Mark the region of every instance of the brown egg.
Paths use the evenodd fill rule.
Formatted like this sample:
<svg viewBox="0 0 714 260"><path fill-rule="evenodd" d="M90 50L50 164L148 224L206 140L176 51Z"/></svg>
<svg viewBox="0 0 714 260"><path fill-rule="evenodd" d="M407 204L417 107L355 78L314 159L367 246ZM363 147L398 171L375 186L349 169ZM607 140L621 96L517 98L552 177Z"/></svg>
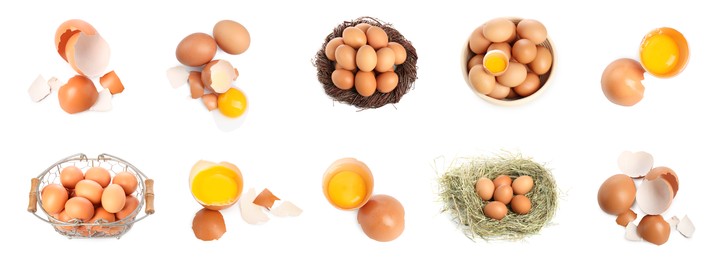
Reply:
<svg viewBox="0 0 714 260"><path fill-rule="evenodd" d="M508 43L504 42L502 43L494 43L489 46L487 50L487 52L494 50L499 50L501 51L506 55L507 59L507 60L511 60L512 50L511 45Z"/></svg>
<svg viewBox="0 0 714 260"><path fill-rule="evenodd" d="M367 44L367 37L365 33L361 30L357 28L353 27L348 27L343 30L342 35L343 40L345 44L353 48L354 49L358 49L362 46Z"/></svg>
<svg viewBox="0 0 714 260"><path fill-rule="evenodd" d="M77 75L67 80L69 81L58 90L58 97L60 106L66 113L73 114L88 110L97 101L99 94L93 82L88 77Z"/></svg>
<svg viewBox="0 0 714 260"><path fill-rule="evenodd" d="M534 185L533 177L525 175L519 177L514 180L513 181L511 186L512 186L514 194L519 195L524 195L530 191L531 191Z"/></svg>
<svg viewBox="0 0 714 260"><path fill-rule="evenodd" d="M194 67L203 65L211 61L215 55L217 50L217 45L215 40L210 35L203 33L193 33L184 38L178 45L176 49L176 56L179 62L185 65Z"/></svg>
<svg viewBox="0 0 714 260"><path fill-rule="evenodd" d="M249 48L251 40L250 35L246 28L240 23L230 20L222 20L215 24L213 31L213 35L218 46L227 53L237 55L245 52Z"/></svg>
<svg viewBox="0 0 714 260"><path fill-rule="evenodd" d="M469 81L472 87L479 93L486 95L490 94L495 88L496 80L494 76L485 71L484 67L481 65L474 65L469 72Z"/></svg>
<svg viewBox="0 0 714 260"><path fill-rule="evenodd" d="M86 179L77 183L75 190L76 196L85 198L92 202L92 203L97 205L101 202L101 198L103 190L102 186L93 180Z"/></svg>
<svg viewBox="0 0 714 260"><path fill-rule="evenodd" d="M123 188L117 184L111 184L106 187L102 193L101 202L102 207L111 213L117 213L123 209L126 202L126 195Z"/></svg>
<svg viewBox="0 0 714 260"><path fill-rule="evenodd" d="M387 71L379 74L376 79L376 87L379 92L384 93L388 93L394 90L398 84L399 80L398 76L395 72L391 71Z"/></svg>
<svg viewBox="0 0 714 260"><path fill-rule="evenodd" d="M401 203L393 197L386 195L375 195L363 206L359 209L357 219L363 230L367 236L377 241L384 242L392 241L401 235L405 227L405 212Z"/></svg>
<svg viewBox="0 0 714 260"><path fill-rule="evenodd" d="M69 197L67 190L62 186L58 184L49 184L43 188L41 192L42 208L49 214L55 214L59 213L63 210L66 203Z"/></svg>
<svg viewBox="0 0 714 260"><path fill-rule="evenodd" d="M203 208L196 213L192 224L192 228L194 233L197 238L204 241L208 241L220 239L226 231L226 227L224 219L222 214L218 211L211 210Z"/></svg>
<svg viewBox="0 0 714 260"><path fill-rule="evenodd" d="M328 42L325 48L325 53L328 59L332 61L336 61L335 54L336 48L339 46L344 44L342 37L337 37L335 38L334 38Z"/></svg>
<svg viewBox="0 0 714 260"><path fill-rule="evenodd" d="M373 71L377 64L377 54L375 50L372 46L368 45L364 45L357 50L356 57L356 66L362 71L368 72Z"/></svg>
<svg viewBox="0 0 714 260"><path fill-rule="evenodd" d="M510 20L506 18L496 18L486 22L483 26L483 34L485 38L494 43L506 42L510 39L513 39L516 34L516 25Z"/></svg>
<svg viewBox="0 0 714 260"><path fill-rule="evenodd" d="M358 93L364 97L368 97L374 94L376 90L376 86L377 82L373 72L358 71L355 76L355 87Z"/></svg>
<svg viewBox="0 0 714 260"><path fill-rule="evenodd" d="M138 181L135 175L129 172L123 171L125 172L120 172L115 175L113 181L112 179L112 183L117 184L122 187L125 193L125 195L129 195L131 194L137 189L138 185Z"/></svg>
<svg viewBox="0 0 714 260"><path fill-rule="evenodd" d="M506 98L510 92L512 88L501 85L497 81L496 83L493 91L486 96L488 96L492 98L502 100Z"/></svg>
<svg viewBox="0 0 714 260"><path fill-rule="evenodd" d="M371 25L367 23L361 23L355 26L355 27L359 29L365 33L366 34L368 29L373 25Z"/></svg>
<svg viewBox="0 0 714 260"><path fill-rule="evenodd" d="M516 88L511 88L511 90L507 97L506 98L510 100L513 100L521 98L521 96L516 93L514 89Z"/></svg>
<svg viewBox="0 0 714 260"><path fill-rule="evenodd" d="M70 166L63 168L60 173L60 181L62 185L63 186L68 189L74 189L77 182L84 179L84 175L82 171L82 170L75 166Z"/></svg>
<svg viewBox="0 0 714 260"><path fill-rule="evenodd" d="M543 75L547 73L550 69L552 65L553 60L552 53L546 48L542 46L536 46L537 50L535 59L530 63L528 65L531 70L535 73L539 75Z"/></svg>
<svg viewBox="0 0 714 260"><path fill-rule="evenodd" d="M376 26L373 26L369 27L366 33L367 41L367 43L377 50L388 46L389 40L388 36L384 30L380 27Z"/></svg>
<svg viewBox="0 0 714 260"><path fill-rule="evenodd" d="M96 208L94 212L95 212L94 216L87 222L89 223L110 223L115 221L116 219L115 215L112 213L110 213L100 206ZM106 227L102 226L93 226L92 225L91 230L96 232L99 231L105 232L110 231L111 227L107 226Z"/></svg>
<svg viewBox="0 0 714 260"><path fill-rule="evenodd" d="M483 209L484 215L488 217L496 220L500 220L504 218L507 214L508 213L508 209L505 204L499 201L490 201Z"/></svg>
<svg viewBox="0 0 714 260"><path fill-rule="evenodd" d="M496 80L501 84L508 87L515 87L521 84L525 81L528 72L526 66L515 61L509 63L508 67L505 72L501 75L496 77Z"/></svg>
<svg viewBox="0 0 714 260"><path fill-rule="evenodd" d="M496 188L503 185L511 186L512 182L512 178L511 180L510 176L504 175L500 175L493 179L494 186L496 187Z"/></svg>
<svg viewBox="0 0 714 260"><path fill-rule="evenodd" d="M395 65L396 57L394 51L390 48L382 48L377 51L377 63L375 69L376 71L380 72L384 72L392 70L394 65Z"/></svg>
<svg viewBox="0 0 714 260"><path fill-rule="evenodd" d="M476 54L485 54L488 48L491 44L492 42L485 38L483 32L483 26L478 26L472 33L469 39L469 44L468 44L471 51Z"/></svg>
<svg viewBox="0 0 714 260"><path fill-rule="evenodd" d="M480 177L482 178L479 178L475 185L475 191L479 197L485 201L490 201L493 196L493 195L495 188L493 182L489 179L485 177Z"/></svg>
<svg viewBox="0 0 714 260"><path fill-rule="evenodd" d="M136 209L139 205L139 201L136 197L129 195L130 196L126 196L125 204L123 209L119 212L115 213L118 220L122 220L130 216Z"/></svg>
<svg viewBox="0 0 714 260"><path fill-rule="evenodd" d="M346 70L351 71L356 69L356 50L348 45L344 45L337 46L335 53L336 62Z"/></svg>
<svg viewBox="0 0 714 260"><path fill-rule="evenodd" d="M467 68L469 71L476 65L483 64L484 55L482 54L477 54L470 58L467 64Z"/></svg>
<svg viewBox="0 0 714 260"><path fill-rule="evenodd" d="M526 97L531 95L537 91L541 88L541 84L539 76L534 73L530 72L528 72L526 77L524 81L519 85L513 88L516 94L520 95L518 96Z"/></svg>
<svg viewBox="0 0 714 260"><path fill-rule="evenodd" d="M637 214L630 209L629 209L623 213L619 214L617 218L616 219L616 223L621 226L626 227L629 223L633 221L637 218Z"/></svg>
<svg viewBox="0 0 714 260"><path fill-rule="evenodd" d="M598 192L598 203L602 210L611 215L619 215L629 210L635 200L636 189L633 179L624 174L618 174L610 177L602 184Z"/></svg>
<svg viewBox="0 0 714 260"><path fill-rule="evenodd" d="M661 215L648 215L644 216L637 227L637 232L644 240L657 245L661 245L667 242L669 238L671 230L670 229L670 224L666 221L665 221Z"/></svg>
<svg viewBox="0 0 714 260"><path fill-rule="evenodd" d="M610 63L603 72L601 79L601 86L603 92L610 102L623 106L632 106L639 102L643 97L645 89L641 82L644 78L644 73L645 71L641 64L635 60L627 58L621 58Z"/></svg>
<svg viewBox="0 0 714 260"><path fill-rule="evenodd" d="M512 211L518 214L522 215L527 214L530 212L532 205L530 199L523 195L517 195L512 198L510 205L512 210Z"/></svg>
<svg viewBox="0 0 714 260"><path fill-rule="evenodd" d="M60 221L65 223L69 223L72 219L67 215L66 210L62 210L55 218ZM60 230L71 231L73 228L73 226L58 226L58 227Z"/></svg>
<svg viewBox="0 0 714 260"><path fill-rule="evenodd" d="M111 180L111 175L107 169L100 167L90 167L85 174L85 179L88 180L92 180L101 185L102 188L106 187L110 184Z"/></svg>
<svg viewBox="0 0 714 260"><path fill-rule="evenodd" d="M494 192L493 198L495 201L499 201L507 205L510 203L513 197L513 190L511 186L507 185L503 185L496 187L496 188Z"/></svg>
<svg viewBox="0 0 714 260"><path fill-rule="evenodd" d="M337 69L332 72L331 76L333 84L338 88L343 90L347 90L351 89L354 85L355 78L354 74L350 71L349 71L342 69Z"/></svg>
<svg viewBox="0 0 714 260"><path fill-rule="evenodd" d="M392 49L395 55L395 65L400 65L404 63L406 61L407 55L406 49L400 43L392 42L388 42L388 47Z"/></svg>
<svg viewBox="0 0 714 260"><path fill-rule="evenodd" d="M523 64L527 64L531 62L535 59L537 52L537 48L535 44L531 41L527 39L520 39L514 43L512 47L512 54L515 59L519 62Z"/></svg>
<svg viewBox="0 0 714 260"><path fill-rule="evenodd" d="M67 216L71 219L79 219L83 221L87 221L94 216L94 206L92 202L87 199L83 197L75 197L68 200L65 205L65 209Z"/></svg>
<svg viewBox="0 0 714 260"><path fill-rule="evenodd" d="M531 41L535 44L541 44L546 40L547 36L547 31L544 25L537 20L529 19L524 19L519 22L516 28L517 33L520 38L527 39Z"/></svg>

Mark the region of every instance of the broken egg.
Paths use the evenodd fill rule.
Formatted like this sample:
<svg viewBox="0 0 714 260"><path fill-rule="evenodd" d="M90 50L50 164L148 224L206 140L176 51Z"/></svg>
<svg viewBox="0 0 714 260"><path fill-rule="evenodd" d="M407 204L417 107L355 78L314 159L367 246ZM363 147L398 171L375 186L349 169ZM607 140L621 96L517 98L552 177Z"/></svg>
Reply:
<svg viewBox="0 0 714 260"><path fill-rule="evenodd" d="M74 70L82 75L90 77L95 77L101 75L109 64L110 50L108 45L92 25L82 20L77 19L73 19L64 22L58 28L55 35L55 45L60 56L71 65Z"/></svg>
<svg viewBox="0 0 714 260"><path fill-rule="evenodd" d="M232 87L232 83L237 79L239 73L228 61L224 60L213 60L206 64L201 73L201 77L204 87L209 89L218 94L224 93Z"/></svg>
<svg viewBox="0 0 714 260"><path fill-rule="evenodd" d="M669 238L670 234L670 225L663 219L661 215L648 215L644 216L637 227L637 232L639 236L646 241L657 245L661 245L667 242Z"/></svg>
<svg viewBox="0 0 714 260"><path fill-rule="evenodd" d="M195 216L193 220L192 228L196 237L201 240L208 241L220 239L226 231L226 227L225 222L223 216L219 211L211 210L205 208L198 211Z"/></svg>
<svg viewBox="0 0 714 260"><path fill-rule="evenodd" d="M624 151L618 158L618 165L620 170L625 174L633 178L639 178L643 177L652 169L654 162L653 156L651 154L642 151L636 152Z"/></svg>
<svg viewBox="0 0 714 260"><path fill-rule="evenodd" d="M322 185L323 189L323 193L329 202L338 209L347 210L351 210L359 208L366 204L372 193L374 182L371 171L366 164L353 158L344 158L336 161L331 164L323 175L323 180Z"/></svg>
<svg viewBox="0 0 714 260"><path fill-rule="evenodd" d="M77 75L69 79L67 83L60 88L58 95L60 107L66 112L70 114L73 114L85 111L91 108L97 100L99 96L99 94L93 82L85 76Z"/></svg>
<svg viewBox="0 0 714 260"><path fill-rule="evenodd" d="M617 174L607 179L601 186L598 192L598 203L602 210L611 215L619 215L629 210L635 200L636 189L634 181L628 176L624 174Z"/></svg>
<svg viewBox="0 0 714 260"><path fill-rule="evenodd" d="M645 214L654 215L658 215L663 213L668 209L677 193L679 185L677 174L672 169L665 167L655 167L645 177L637 191L636 195L637 203L640 208Z"/></svg>
<svg viewBox="0 0 714 260"><path fill-rule="evenodd" d="M195 199L207 209L218 210L227 208L236 203L242 192L243 186L243 179L240 171L235 165L225 162L221 162L217 164L212 162L201 160L196 163L191 170L189 177L189 184L191 192Z"/></svg>

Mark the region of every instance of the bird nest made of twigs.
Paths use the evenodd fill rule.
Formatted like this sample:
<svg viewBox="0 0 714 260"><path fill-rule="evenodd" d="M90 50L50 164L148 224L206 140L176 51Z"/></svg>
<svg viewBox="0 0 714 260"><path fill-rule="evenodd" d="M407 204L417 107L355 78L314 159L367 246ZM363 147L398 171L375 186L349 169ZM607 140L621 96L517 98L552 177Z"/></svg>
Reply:
<svg viewBox="0 0 714 260"><path fill-rule="evenodd" d="M389 24L372 17L361 17L351 21L345 21L341 24L335 27L331 33L326 37L321 49L317 53L313 62L314 65L317 69L317 76L319 81L323 86L325 93L338 102L349 104L362 109L378 108L388 104L398 103L404 94L408 92L417 78L417 54L415 49L411 43L398 31ZM394 71L398 77L398 83L394 90L387 93L382 93L378 91L369 96L364 96L358 93L355 88L344 90L337 87L332 80L332 74L335 69L336 62L328 59L325 49L330 41L337 37L341 37L343 32L346 28L356 26L364 23L382 28L387 34L389 42L395 42L401 44L406 51L406 59L404 63L397 65Z"/></svg>
<svg viewBox="0 0 714 260"><path fill-rule="evenodd" d="M552 219L557 208L558 200L557 187L554 179L549 170L542 165L522 156L509 154L495 157L465 158L456 161L454 165L444 172L439 178L440 198L444 205L443 211L450 213L453 219L470 239L480 238L486 240L518 240L537 233ZM532 190L525 194L533 204L529 213L522 215L509 211L503 219L495 220L485 216L483 209L487 202L481 199L475 191L474 186L480 177L492 179L500 175L507 175L513 179L522 176L531 176L534 184Z"/></svg>

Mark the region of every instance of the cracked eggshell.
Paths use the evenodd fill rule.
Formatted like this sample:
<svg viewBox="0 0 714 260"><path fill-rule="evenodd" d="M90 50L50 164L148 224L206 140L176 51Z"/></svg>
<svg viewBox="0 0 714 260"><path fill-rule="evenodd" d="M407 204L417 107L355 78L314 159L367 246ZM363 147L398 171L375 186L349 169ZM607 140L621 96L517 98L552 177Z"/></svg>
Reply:
<svg viewBox="0 0 714 260"><path fill-rule="evenodd" d="M197 212L193 220L192 228L196 237L201 240L206 241L216 240L221 238L226 231L226 227L224 219L222 214L218 211L211 210L204 208Z"/></svg>
<svg viewBox="0 0 714 260"><path fill-rule="evenodd" d="M124 91L124 86L120 79L116 74L114 71L111 71L100 77L100 85L105 88L109 90L112 95L117 94L118 94Z"/></svg>
<svg viewBox="0 0 714 260"><path fill-rule="evenodd" d="M291 202L289 201L284 201L272 209L271 208L271 212L274 216L281 217L295 217L301 215L302 211L302 209L301 209Z"/></svg>
<svg viewBox="0 0 714 260"><path fill-rule="evenodd" d="M261 207L253 203L253 202L257 196L254 188L250 188L239 200L239 204L242 218L249 224L253 224L253 225L265 223L269 220L268 216L263 211Z"/></svg>
<svg viewBox="0 0 714 260"><path fill-rule="evenodd" d="M637 230L637 225L634 224L634 222L629 222L626 226L625 238L630 241L641 241L642 239L638 233Z"/></svg>
<svg viewBox="0 0 714 260"><path fill-rule="evenodd" d="M692 237L695 230L693 223L691 221L687 215L685 215L676 225L676 229L684 236L688 238Z"/></svg>
<svg viewBox="0 0 714 260"><path fill-rule="evenodd" d="M209 89L216 93L224 93L232 87L232 83L236 80L239 74L237 69L234 68L228 61L224 60L214 60L206 64L201 73L201 78L203 82L204 87Z"/></svg>
<svg viewBox="0 0 714 260"><path fill-rule="evenodd" d="M610 177L602 184L598 192L598 203L602 210L611 215L619 215L630 209L635 200L636 190L634 181L628 176L624 174L618 174Z"/></svg>
<svg viewBox="0 0 714 260"><path fill-rule="evenodd" d="M166 72L167 77L170 83L173 88L177 88L184 84L186 84L188 80L189 76L189 71L187 70L182 66L174 66L176 67L169 68Z"/></svg>
<svg viewBox="0 0 714 260"><path fill-rule="evenodd" d="M48 83L41 75L38 75L38 76L33 82L30 87L29 86L28 92L32 101L34 102L38 102L42 100L47 97L50 93L51 92L51 88Z"/></svg>
<svg viewBox="0 0 714 260"><path fill-rule="evenodd" d="M269 210L272 208L275 201L281 199L276 196L269 190L266 188L253 200L253 204L264 207Z"/></svg>
<svg viewBox="0 0 714 260"><path fill-rule="evenodd" d="M96 77L101 75L109 64L110 50L106 42L99 34L93 26L82 20L76 19L72 19L61 24L58 28L55 35L55 45L59 54L76 72L89 77Z"/></svg>
<svg viewBox="0 0 714 260"><path fill-rule="evenodd" d="M622 213L617 217L616 222L617 224L622 226L625 227L630 223L637 219L637 214L633 211L630 209L629 208L626 212Z"/></svg>
<svg viewBox="0 0 714 260"><path fill-rule="evenodd" d="M94 105L98 98L99 94L93 82L85 76L79 75L69 78L69 81L58 90L58 97L60 106L66 113L73 114L85 111L89 109Z"/></svg>
<svg viewBox="0 0 714 260"><path fill-rule="evenodd" d="M91 106L90 111L103 112L109 111L113 108L112 103L112 95L109 89L105 89L100 92L98 97L95 103Z"/></svg>
<svg viewBox="0 0 714 260"><path fill-rule="evenodd" d="M646 152L641 151L637 152L624 151L618 158L618 165L621 172L633 178L642 178L653 168L654 160L652 155Z"/></svg>
<svg viewBox="0 0 714 260"><path fill-rule="evenodd" d="M655 167L645 176L643 181L637 190L636 196L637 204L644 213L650 215L658 215L664 213L670 206L678 190L679 184L677 175L672 169L665 167Z"/></svg>

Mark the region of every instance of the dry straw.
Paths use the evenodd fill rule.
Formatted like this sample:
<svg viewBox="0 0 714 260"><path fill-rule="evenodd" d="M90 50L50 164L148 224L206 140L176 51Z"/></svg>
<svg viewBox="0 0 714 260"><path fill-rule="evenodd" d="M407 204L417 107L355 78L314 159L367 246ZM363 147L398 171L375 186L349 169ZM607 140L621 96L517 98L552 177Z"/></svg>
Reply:
<svg viewBox="0 0 714 260"><path fill-rule="evenodd" d="M556 210L558 197L556 183L549 170L542 165L522 156L508 154L490 158L468 158L460 159L439 178L440 190L440 197L444 205L443 211L450 213L456 223L460 224L466 236L473 240L479 237L485 240L499 239L504 240L518 240L537 233L552 219ZM513 178L526 175L532 177L534 181L534 189L525 195L532 201L532 208L530 213L523 215L519 215L509 211L505 218L499 221L484 216L483 208L486 203L476 194L474 186L478 179L482 177L493 179L502 174L507 175Z"/></svg>
<svg viewBox="0 0 714 260"><path fill-rule="evenodd" d="M378 108L388 104L398 103L404 94L406 94L412 87L414 82L417 78L416 71L417 54L415 49L411 43L398 31L389 24L372 17L361 17L352 21L346 21L334 28L332 33L327 36L321 48L317 53L313 62L314 66L317 67L317 75L318 79L322 84L326 94L339 102L349 104L362 109L374 108ZM390 42L396 42L402 45L406 49L407 55L406 61L402 64L396 67L395 72L399 78L398 84L394 90L388 93L375 92L372 96L364 97L357 93L355 89L347 90L342 90L336 87L332 81L331 75L335 68L335 62L329 60L325 53L325 48L328 42L336 37L341 37L343 30L349 27L357 25L361 23L367 23L373 26L381 27L387 34Z"/></svg>

